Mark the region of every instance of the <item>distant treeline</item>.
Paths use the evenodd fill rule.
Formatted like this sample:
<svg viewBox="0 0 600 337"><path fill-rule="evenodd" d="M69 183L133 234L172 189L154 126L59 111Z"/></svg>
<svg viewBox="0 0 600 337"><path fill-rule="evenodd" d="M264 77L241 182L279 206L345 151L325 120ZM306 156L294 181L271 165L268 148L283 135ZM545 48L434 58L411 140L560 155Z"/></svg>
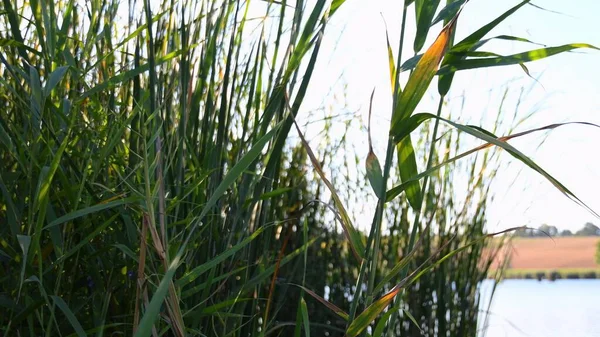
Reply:
<svg viewBox="0 0 600 337"><path fill-rule="evenodd" d="M515 235L519 237L528 237L569 236L600 236L600 228L592 223L588 222L580 229L574 233L569 230L565 230L559 231L556 226L551 226L544 224L537 228L524 228L519 230L515 232Z"/></svg>
<svg viewBox="0 0 600 337"><path fill-rule="evenodd" d="M600 278L600 273L594 270L583 270L579 271L575 270L551 270L546 271L522 271L508 272L504 277L507 279L527 279L548 280L553 281L561 279L595 279Z"/></svg>

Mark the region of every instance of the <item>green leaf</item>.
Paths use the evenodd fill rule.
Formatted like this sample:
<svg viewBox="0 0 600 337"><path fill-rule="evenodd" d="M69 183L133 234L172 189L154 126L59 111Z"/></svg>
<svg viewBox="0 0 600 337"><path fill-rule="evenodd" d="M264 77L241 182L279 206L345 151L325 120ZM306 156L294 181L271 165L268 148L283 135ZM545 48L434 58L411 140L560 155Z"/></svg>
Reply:
<svg viewBox="0 0 600 337"><path fill-rule="evenodd" d="M182 287L193 281L198 277L204 273L222 262L233 255L241 249L247 245L259 236L268 226L263 226L258 229L253 233L238 244L234 246L207 262L201 265L196 267L182 277L177 281L177 286Z"/></svg>
<svg viewBox="0 0 600 337"><path fill-rule="evenodd" d="M399 287L394 287L392 290L373 303L363 311L360 315L355 318L349 326L346 332L346 337L355 337L359 335L362 331L368 327L371 323L391 302L399 292L402 289Z"/></svg>
<svg viewBox="0 0 600 337"><path fill-rule="evenodd" d="M118 206L125 205L133 203L139 199L138 197L130 197L128 198L120 199L108 202L101 203L96 205L77 210L62 216L56 219L43 228L47 229L78 218L94 213L99 212L103 210L110 209Z"/></svg>
<svg viewBox="0 0 600 337"><path fill-rule="evenodd" d="M313 40L312 38L320 16L326 3L326 0L317 0L315 6L306 22L300 38L290 58L283 80L285 83L291 77L293 73L299 66L302 60L312 44ZM336 5L339 7L341 4L339 0Z"/></svg>
<svg viewBox="0 0 600 337"><path fill-rule="evenodd" d="M366 161L366 171L367 177L376 195L379 199L383 199L385 196L385 188L383 179L383 175L380 163L378 159L373 150L372 144L371 131L371 126L372 106L375 90L373 90L370 98L370 102L368 118L368 138L369 152ZM395 76L392 69L389 70L392 72L392 87ZM393 63L389 64L393 67Z"/></svg>
<svg viewBox="0 0 600 337"><path fill-rule="evenodd" d="M438 118L443 121L466 133L502 148L512 155L514 157L522 162L544 177L566 196L590 211L593 214L598 217L599 216L576 196L565 186L538 165L532 160L505 141L491 136L490 133L484 133L477 129L456 123L440 117L434 116L434 118Z"/></svg>
<svg viewBox="0 0 600 337"><path fill-rule="evenodd" d="M241 298L237 298L224 301L210 306L203 309L202 309L201 313L206 315L206 314L210 315L218 312L222 309L227 308L229 308L238 303L241 303L254 300L251 298Z"/></svg>
<svg viewBox="0 0 600 337"><path fill-rule="evenodd" d="M301 306L300 304L302 317L304 332L305 330L305 335L306 337L310 337L310 324L307 305L303 297L301 299Z"/></svg>
<svg viewBox="0 0 600 337"><path fill-rule="evenodd" d="M456 0L446 5L439 13L436 18L432 20L431 26L435 26L438 22L442 21L446 22L452 19L459 11L462 7L468 0Z"/></svg>
<svg viewBox="0 0 600 337"><path fill-rule="evenodd" d="M6 215L8 224L12 235L16 235L20 233L20 229L19 222L20 215L5 184L2 178L2 176L0 173L0 190L2 194L4 200L4 204L6 208Z"/></svg>
<svg viewBox="0 0 600 337"><path fill-rule="evenodd" d="M98 235L104 230L111 224L115 224L112 222L121 215L118 213L116 213L99 225L94 227L94 230L90 233L82 240L76 245L58 259L56 261L54 264L58 264L74 254L82 248L87 245Z"/></svg>
<svg viewBox="0 0 600 337"><path fill-rule="evenodd" d="M333 312L340 317L345 320L348 320L348 314L338 307L317 294L311 290L303 286L295 284L292 284L300 288L324 305Z"/></svg>
<svg viewBox="0 0 600 337"><path fill-rule="evenodd" d="M401 66L399 70L401 73L406 71L414 69L420 60L422 58L423 54L419 54L410 58L404 62Z"/></svg>
<svg viewBox="0 0 600 337"><path fill-rule="evenodd" d="M429 113L417 113L412 116L402 123L393 136L396 143L400 142L408 136L425 121L431 118Z"/></svg>
<svg viewBox="0 0 600 337"><path fill-rule="evenodd" d="M50 296L53 300L55 305L59 307L70 323L79 337L85 337L87 336L83 328L71 310L66 303L60 296Z"/></svg>
<svg viewBox="0 0 600 337"><path fill-rule="evenodd" d="M480 68L521 64L527 62L534 61L579 48L589 48L599 50L599 48L589 44L581 43L576 43L553 47L549 47L532 50L507 56L501 56L470 59L463 59L450 62L439 70L439 75L445 75L455 71Z"/></svg>
<svg viewBox="0 0 600 337"><path fill-rule="evenodd" d="M371 186L377 197L381 199L385 198L384 192L383 175L380 163L377 157L371 150L368 154L366 161L366 174Z"/></svg>
<svg viewBox="0 0 600 337"><path fill-rule="evenodd" d="M345 235L349 241L352 250L355 256L359 261L363 259L365 250L360 234L356 231L348 214L341 200L334 187L327 178L317 159L297 124L294 119L294 124L301 139L303 145L315 169L331 193L340 216Z"/></svg>
<svg viewBox="0 0 600 337"><path fill-rule="evenodd" d="M455 52L468 51L495 27L504 20L530 1L531 0L524 0L504 13L494 20L479 29L452 47L449 54L447 54L442 62L442 67L448 64L451 64L462 58L453 54ZM453 73L444 76L440 76L438 80L438 91L440 95L445 96L449 91L453 78Z"/></svg>
<svg viewBox="0 0 600 337"><path fill-rule="evenodd" d="M131 258L131 259L137 263L139 263L138 258L138 257L128 246L121 244L115 244L111 245L119 249L126 255Z"/></svg>
<svg viewBox="0 0 600 337"><path fill-rule="evenodd" d="M500 35L494 37L482 40L479 41L472 46L470 50L466 51L461 51L452 49L452 48L448 51L447 55L451 55L459 58L463 57L472 56L476 54L475 50L479 48L488 42L492 40L504 40L524 42L544 46L543 44L537 43L527 39L508 35ZM399 71L402 72L408 71L414 69L421 58L424 54L417 54L405 61L401 66ZM438 69L437 75L440 75L440 71ZM497 56L497 54L490 55L493 56Z"/></svg>
<svg viewBox="0 0 600 337"><path fill-rule="evenodd" d="M581 124L599 127L600 126L590 123L584 123L580 122L572 123L558 123L535 129L509 136L498 138L488 131L481 131L481 129L459 124L432 114L428 114L430 118L438 118L443 121L462 131L487 142L487 144L480 146L461 154L427 170L407 180L403 180L402 184L395 187L388 191L386 195L386 200L389 201L410 187L412 187L411 183L420 179L438 170L438 169L467 155L485 148L490 145L494 145L504 149L514 157L537 172L545 178L567 197L583 207L595 216L600 218L600 216L582 201L572 192L565 186L538 165L535 162L508 143L507 140L529 134L533 132L552 129L561 126L569 124Z"/></svg>
<svg viewBox="0 0 600 337"><path fill-rule="evenodd" d="M181 246L177 254L170 264L150 302L134 336L137 337L145 337L150 336L154 323L167 293L173 277L180 263L188 243L199 224L229 187L237 180L256 158L261 154L264 147L272 138L280 127L282 123L279 123L255 143L252 147L228 172L213 193L196 220L196 224L192 229Z"/></svg>
<svg viewBox="0 0 600 337"><path fill-rule="evenodd" d="M404 90L400 96L392 118L392 124L390 132L392 134L396 133L402 122L412 114L422 98L435 74L442 59L443 58L458 17L456 16L440 33L435 41L424 54L418 62L413 72L409 78Z"/></svg>
<svg viewBox="0 0 600 337"><path fill-rule="evenodd" d="M403 182L408 182L408 185L405 190L407 199L414 210L420 210L422 205L422 198L420 182L418 181L408 181L413 177L418 174L418 170L414 150L410 136L406 136L402 141L397 144L398 157L398 161L401 180Z"/></svg>
<svg viewBox="0 0 600 337"><path fill-rule="evenodd" d="M42 92L41 83L37 69L30 65L29 70L29 83L32 93L32 97L34 101L37 105L38 113L41 113L42 99Z"/></svg>
<svg viewBox="0 0 600 337"><path fill-rule="evenodd" d="M27 263L27 259L31 242L31 237L26 235L17 235L17 239L19 243L19 245L23 253L22 263L20 276L20 280L18 294L18 298L20 297L21 289L22 291L22 286L24 281L25 271Z"/></svg>
<svg viewBox="0 0 600 337"><path fill-rule="evenodd" d="M0 125L0 141L9 151L10 152L14 152L14 145L9 134L6 131L2 125Z"/></svg>
<svg viewBox="0 0 600 337"><path fill-rule="evenodd" d="M0 38L0 47L15 47L24 49L31 53L32 53L38 56L42 56L40 52L33 48L29 47L22 43L12 39Z"/></svg>
<svg viewBox="0 0 600 337"><path fill-rule="evenodd" d="M346 0L333 0L330 9L330 16L332 16Z"/></svg>
<svg viewBox="0 0 600 337"><path fill-rule="evenodd" d="M473 46L477 43L494 28L503 21L519 9L526 4L530 2L530 0L524 0L507 11L489 23L485 25L452 47L451 50L453 52L466 51L471 50Z"/></svg>
<svg viewBox="0 0 600 337"><path fill-rule="evenodd" d="M248 280L241 285L239 292L250 291L255 287L263 282L275 272L275 264L272 264L267 267L258 275L249 280ZM311 246L320 238L317 235L308 242L301 247L295 250L291 253L287 255L283 258L279 264L280 269L282 267L291 261L296 257L307 250ZM237 294L233 293L233 296L237 296Z"/></svg>
<svg viewBox="0 0 600 337"><path fill-rule="evenodd" d="M389 319L392 314L397 313L398 309L396 307L392 307L387 311L383 314L376 326L373 333L373 337L381 337L383 333L383 331Z"/></svg>
<svg viewBox="0 0 600 337"><path fill-rule="evenodd" d="M50 96L51 92L62 79L66 73L69 68L68 66L61 66L56 69L50 74L47 82L44 88L44 94L46 97Z"/></svg>
<svg viewBox="0 0 600 337"><path fill-rule="evenodd" d="M399 99L392 117L392 121L390 131L390 136L397 134L398 130L402 130L404 121L410 117L421 100L437 71L439 65L444 55L453 32L458 16L455 16L442 30L435 41L418 61L414 71L409 78L404 90L400 95ZM418 173L415 155L413 146L409 137L398 143L397 147L399 159L399 167L401 179L404 183ZM412 181L406 189L408 201L413 209L417 210L421 209L422 199L420 183Z"/></svg>
<svg viewBox="0 0 600 337"><path fill-rule="evenodd" d="M415 5L417 28L413 48L416 53L422 49L426 40L432 21L434 15L439 5L440 0L416 0Z"/></svg>
<svg viewBox="0 0 600 337"><path fill-rule="evenodd" d="M388 272L374 289L373 292L376 293L378 292L389 282L398 274L408 266L408 264L414 260L413 257L417 252L420 248L423 241L423 236L421 236L410 252L406 255L402 257L400 261Z"/></svg>
<svg viewBox="0 0 600 337"><path fill-rule="evenodd" d="M396 92L395 91L395 85L396 73L395 64L396 64L392 48L390 43L388 29L387 30L387 25L384 20L385 25L386 35L386 41L388 57L388 64L390 76L391 85L392 93Z"/></svg>
<svg viewBox="0 0 600 337"><path fill-rule="evenodd" d="M417 321L413 316L408 310L404 309L403 311L406 315L419 330L423 333L423 331Z"/></svg>
<svg viewBox="0 0 600 337"><path fill-rule="evenodd" d="M78 101L81 102L86 98L90 96L110 88L113 88L121 83L125 82L149 70L150 68L149 64L147 63L130 70L120 73L112 77L106 81L99 84L95 86L83 93L80 97ZM161 57L155 58L155 65L158 66L175 58L179 56L184 50L179 49Z"/></svg>
<svg viewBox="0 0 600 337"><path fill-rule="evenodd" d="M301 337L302 327L302 322L301 303L299 300L296 314L296 318L294 332L294 337Z"/></svg>

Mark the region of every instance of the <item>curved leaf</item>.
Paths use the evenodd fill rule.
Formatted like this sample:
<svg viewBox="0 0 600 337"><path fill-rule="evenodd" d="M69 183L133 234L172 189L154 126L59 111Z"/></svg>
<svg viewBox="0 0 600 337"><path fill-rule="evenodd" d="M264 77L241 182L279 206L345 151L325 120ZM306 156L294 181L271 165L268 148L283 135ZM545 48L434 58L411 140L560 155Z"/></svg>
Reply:
<svg viewBox="0 0 600 337"><path fill-rule="evenodd" d="M380 337L383 335L383 331L385 327L390 316L398 311L398 307L394 306L384 313L377 324L375 328L373 333L373 337Z"/></svg>
<svg viewBox="0 0 600 337"><path fill-rule="evenodd" d="M427 37L432 21L434 15L439 5L440 0L416 0L415 5L417 28L413 48L415 52L420 51L423 47Z"/></svg>
<svg viewBox="0 0 600 337"><path fill-rule="evenodd" d="M455 52L468 51L495 27L504 20L530 1L531 0L524 0L501 15L494 20L479 29L452 47L450 52ZM438 91L440 95L444 96L448 93L453 77L453 73L448 74L440 77L438 81ZM448 53L442 62L442 67L446 65L451 64L461 59L461 57L457 56L452 53Z"/></svg>
<svg viewBox="0 0 600 337"><path fill-rule="evenodd" d="M342 225L346 236L349 241L352 250L356 258L360 261L364 256L365 249L360 234L356 231L348 214L341 200L334 187L327 178L317 159L301 131L295 120L294 119L294 124L301 139L301 141L316 171L330 191L334 200L337 209L340 214L340 218L342 219Z"/></svg>
<svg viewBox="0 0 600 337"><path fill-rule="evenodd" d="M392 135L399 128L402 122L412 114L425 93L430 83L435 75L447 49L448 44L456 23L458 16L455 16L453 20L446 25L437 38L417 63L414 71L409 78L404 90L400 96L392 117L392 124L390 132Z"/></svg>
<svg viewBox="0 0 600 337"><path fill-rule="evenodd" d="M411 181L411 178L418 173L418 169L413 145L410 136L407 136L397 145L399 169L402 182L408 182L405 190L407 198L411 206L415 210L421 210L422 198L420 182L418 181Z"/></svg>
<svg viewBox="0 0 600 337"><path fill-rule="evenodd" d="M395 142L400 142L417 128L425 121L431 118L430 113L417 113L412 116L403 122L393 135Z"/></svg>
<svg viewBox="0 0 600 337"><path fill-rule="evenodd" d="M524 42L542 46L546 46L524 38L508 35L499 35L494 37L478 41L469 50L465 51L461 50L456 50L451 47L447 54L458 58L463 57L473 56L475 50L476 50L488 42L494 40L503 40ZM413 70L423 55L424 54L417 54L405 61L400 67L399 71L402 72ZM440 75L440 72L438 71L437 75ZM491 56L498 56L495 54ZM445 62L441 63L444 64Z"/></svg>
<svg viewBox="0 0 600 337"><path fill-rule="evenodd" d="M399 292L402 289L399 287L394 287L392 290L383 296L368 307L358 316L354 319L348 328L346 332L346 337L354 337L359 335L363 330L367 328L370 324L391 302Z"/></svg>
<svg viewBox="0 0 600 337"><path fill-rule="evenodd" d="M380 163L377 157L373 151L369 151L366 161L366 171L367 177L371 186L377 197L381 199L385 198L384 189L383 179L383 175Z"/></svg>
<svg viewBox="0 0 600 337"><path fill-rule="evenodd" d="M383 175L380 163L378 159L373 150L372 144L371 133L371 118L373 98L374 94L374 89L370 98L370 102L368 120L368 138L369 152L366 161L366 174L372 188L379 199L385 199L385 188L383 179ZM392 82L394 77L392 68L390 70L392 73ZM392 63L389 64L393 67Z"/></svg>
<svg viewBox="0 0 600 337"><path fill-rule="evenodd" d="M58 306L65 315L67 319L71 324L75 331L79 337L86 337L87 335L79 322L64 300L58 296L51 295L50 298L52 298L56 306Z"/></svg>
<svg viewBox="0 0 600 337"><path fill-rule="evenodd" d="M177 254L170 264L150 302L134 336L137 337L144 337L150 335L155 320L159 313L170 286L173 277L179 266L187 245L195 230L198 226L194 225L181 246ZM283 123L279 123L255 143L252 147L229 171L215 190L201 212L195 223L200 223L216 203L221 196L226 192L227 188L237 180L257 157L261 154L264 147L273 137Z"/></svg>
<svg viewBox="0 0 600 337"><path fill-rule="evenodd" d="M451 125L459 130L470 134L487 142L487 144L482 145L463 153L410 178L387 192L386 197L386 201L392 200L401 193L408 190L411 186L411 183L435 172L441 168L453 162L470 154L493 145L500 147L544 177L566 196L574 201L583 207L595 216L600 218L600 216L576 196L570 190L528 157L506 142L510 139L526 135L533 132L553 129L560 126L571 124L579 124L600 127L600 126L592 123L582 122L560 123L554 124L508 136L497 138L492 133L485 131L481 131L481 129L459 124L449 120L429 114L429 118L437 118Z"/></svg>
<svg viewBox="0 0 600 337"><path fill-rule="evenodd" d="M345 320L348 320L348 314L338 307L330 302L326 300L309 289L303 286L295 284L292 284L302 289L311 296L317 300L328 308L341 318Z"/></svg>
<svg viewBox="0 0 600 337"><path fill-rule="evenodd" d="M532 50L507 56L501 56L470 59L464 59L451 62L444 66L439 71L439 75L445 75L455 71L480 68L521 64L522 63L538 60L561 53L580 48L588 48L600 50L599 48L589 44L581 43L576 43L553 47L549 47Z"/></svg>
<svg viewBox="0 0 600 337"><path fill-rule="evenodd" d="M432 22L431 25L432 26L436 25L438 22L443 21L448 21L452 19L458 13L461 8L468 0L456 0L447 5L443 8Z"/></svg>
<svg viewBox="0 0 600 337"><path fill-rule="evenodd" d="M305 334L306 337L310 337L310 323L308 314L308 310L306 302L302 296L300 304L303 326Z"/></svg>

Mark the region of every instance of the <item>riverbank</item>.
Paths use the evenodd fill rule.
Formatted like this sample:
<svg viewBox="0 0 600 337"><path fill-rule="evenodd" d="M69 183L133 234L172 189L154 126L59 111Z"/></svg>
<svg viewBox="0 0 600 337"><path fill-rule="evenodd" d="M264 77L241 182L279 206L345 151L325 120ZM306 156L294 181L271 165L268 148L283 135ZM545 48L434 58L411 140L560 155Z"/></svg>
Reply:
<svg viewBox="0 0 600 337"><path fill-rule="evenodd" d="M505 279L537 279L539 280L544 279L548 280L567 279L595 279L600 278L600 268L560 268L556 269L506 269L504 276Z"/></svg>

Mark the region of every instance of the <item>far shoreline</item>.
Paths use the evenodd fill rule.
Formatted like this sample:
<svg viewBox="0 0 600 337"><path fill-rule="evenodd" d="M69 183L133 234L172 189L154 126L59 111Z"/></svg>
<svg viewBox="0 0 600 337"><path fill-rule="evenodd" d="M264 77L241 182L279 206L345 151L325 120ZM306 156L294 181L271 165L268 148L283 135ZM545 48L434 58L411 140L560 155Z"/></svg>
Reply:
<svg viewBox="0 0 600 337"><path fill-rule="evenodd" d="M546 280L553 281L563 279L573 280L580 279L600 279L600 267L595 268L562 268L540 269L516 269L510 268L505 270L502 279L517 279ZM488 273L488 278L495 278L496 272L493 270Z"/></svg>

